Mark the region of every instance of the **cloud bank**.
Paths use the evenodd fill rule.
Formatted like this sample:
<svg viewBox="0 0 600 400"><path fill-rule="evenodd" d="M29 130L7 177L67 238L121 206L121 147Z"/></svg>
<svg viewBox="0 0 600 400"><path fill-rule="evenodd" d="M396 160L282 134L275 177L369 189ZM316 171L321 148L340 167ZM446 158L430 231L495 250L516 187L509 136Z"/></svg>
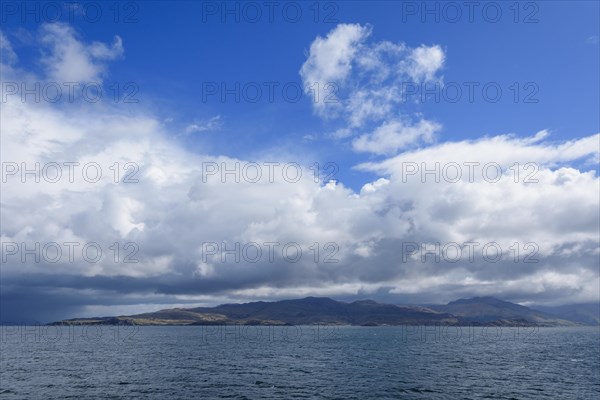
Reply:
<svg viewBox="0 0 600 400"><path fill-rule="evenodd" d="M387 42L369 43L372 28L358 25L340 25L323 38L316 38L300 73L306 82L339 81L339 102L315 104L316 114L340 119L350 132L353 149L386 156L355 167L379 175L356 193L341 182L317 180L305 170L299 178L290 167L295 160L247 160L190 152L172 138L187 132L174 132L149 110L133 110L124 104L23 102L18 94L8 95L2 105L2 231L2 319L9 322L26 318L45 320L119 310L124 313L175 305L319 295L343 298L368 297L397 302L445 302L461 296L492 295L511 300L552 304L598 301L599 209L597 165L600 135L593 134L565 142L552 142L546 130L528 137L501 134L470 141L433 142L440 125L423 118L415 120L396 111L395 95L397 79L432 80L444 65L444 53L438 45L415 47ZM7 82L66 80L84 82L101 80L107 61L123 56L123 42L117 37L113 43L83 43L71 26L48 24L40 28L39 45L44 49L40 61L46 66L43 77L21 69L7 36L1 35L2 49L12 56L3 58L3 92ZM69 249L64 243L77 243L72 261L66 254L54 263L57 250L50 242L59 243L61 252ZM80 249L93 242L104 251L96 262L93 249L83 257ZM41 259L35 260L35 244L40 244ZM262 173L258 178L251 162L258 163ZM61 166L62 177L57 179L56 164ZM139 262L123 262L128 256ZM298 247L303 255L295 261ZM223 170L239 172L222 175Z"/></svg>

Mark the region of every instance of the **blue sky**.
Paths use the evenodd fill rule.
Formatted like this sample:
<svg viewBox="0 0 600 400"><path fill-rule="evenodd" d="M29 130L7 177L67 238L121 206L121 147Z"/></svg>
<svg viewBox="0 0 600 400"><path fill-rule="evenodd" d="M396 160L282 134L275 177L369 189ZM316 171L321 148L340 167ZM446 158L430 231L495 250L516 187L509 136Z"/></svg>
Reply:
<svg viewBox="0 0 600 400"><path fill-rule="evenodd" d="M440 14L421 14L423 2L281 2L270 23L266 3L227 3L227 7L250 10L248 4L261 7L262 18L255 23L228 13L222 21L222 2L149 2L104 3L97 23L81 12L97 3L79 3L71 18L66 7L59 22L48 17L56 2L27 3L31 12L21 15L21 2L2 3L0 32L2 97L1 141L2 173L2 316L3 320L19 317L43 321L78 316L126 314L168 307L316 296L349 299L371 298L394 303L439 303L476 295L488 295L529 305L597 302L600 285L598 258L600 209L598 165L600 149L599 2L482 2L471 17L463 2L429 2ZM283 179L234 182L203 174L205 166L254 163L337 164L333 182L313 180L308 169L298 182ZM338 264L306 257L291 265L283 256L254 263L206 258L205 243L256 243L295 243L309 255L317 242L323 254L333 242ZM499 244L505 252L499 261L490 262L485 254L458 262L440 262L413 254L406 259L406 243L456 245L464 251L470 242ZM105 249L100 261L62 259L58 262L21 257L23 245L74 242L81 244L98 243ZM22 85L99 84L105 96L99 103L88 102L79 90L73 102L23 101ZM96 163L104 173L98 181L26 179L20 169L63 162ZM407 167L477 163L476 179L431 181L417 174L406 179ZM138 264L111 259L112 244L136 244ZM140 178L134 185L112 178L115 166L134 165ZM500 166L503 180L491 183L481 172L487 162ZM127 83L137 88L135 104L122 102ZM222 100L221 85L233 90L239 83L239 103L230 93ZM537 262L523 265L523 254L534 248ZM297 23L288 21L295 7L303 11ZM302 98L295 102L285 98L284 87ZM454 11L447 4L460 5L461 17L453 23ZM422 90L432 87L439 101L430 94L420 101ZM318 102L311 98L310 88L321 88ZM537 182L522 180L533 167ZM511 179L515 163L522 179ZM251 102L256 87L261 88L261 97ZM271 102L266 85L275 85ZM116 102L112 97L115 86L121 89ZM492 102L497 87L503 94ZM494 23L496 8L503 12Z"/></svg>
<svg viewBox="0 0 600 400"><path fill-rule="evenodd" d="M598 2L536 2L536 8L524 1L516 8L510 3L497 3L503 15L493 24L496 6L484 10L483 5L473 9L473 22L469 22L469 9L461 7L462 16L452 23L454 11L439 4L438 14L424 14L419 2L350 2L322 3L319 8L319 22L315 23L315 8L309 3L302 4L302 17L296 23L288 22L280 8L275 9L272 23L268 18L268 8L261 6L262 17L255 23L249 21L239 3L239 23L232 14L223 16L220 2L137 2L135 7L123 1L119 10L123 19L130 15L133 23L113 23L115 9L106 7L98 22L90 23L81 16L71 19L83 38L108 42L116 35L122 36L126 49L125 56L111 65L106 82L136 82L140 90L136 97L146 106L183 127L192 120L205 121L220 115L219 131L203 134L212 136L209 144L197 136L185 139L185 144L199 152L213 152L238 157L258 157L268 145L294 151L301 147L315 161L336 163L341 166L338 178L358 190L371 176L349 169L370 156L357 153L327 136L328 124L313 114L309 97L304 96L298 103L285 102L281 90L275 89L275 101L268 102L266 88L257 104L242 99L237 105L230 95L224 102L216 95L202 99L203 86L215 82L232 89L237 81L241 84L270 82L303 84L298 72L311 42L317 35L324 36L339 23L371 24L373 30L371 39L405 43L410 46L439 44L445 51L447 59L440 73L446 82L456 82L465 89L457 103L450 103L442 93L439 103L430 95L422 105L404 104L402 109L418 112L444 125L436 139L440 142L509 133L527 137L545 128L551 132L551 139L562 140L595 133L599 130L598 110L600 106L599 88ZM484 100L482 86L491 82L497 83L504 92L497 103ZM30 19L23 25L18 17L9 15L5 30L10 31L18 27L35 30L37 23ZM473 101L468 100L466 82L477 82ZM516 81L519 92L518 102L514 100ZM314 136L315 141L305 141L306 134ZM216 14L208 13L216 3ZM235 10L235 1L227 6ZM65 11L63 20L70 21ZM411 100L420 96L410 95Z"/></svg>

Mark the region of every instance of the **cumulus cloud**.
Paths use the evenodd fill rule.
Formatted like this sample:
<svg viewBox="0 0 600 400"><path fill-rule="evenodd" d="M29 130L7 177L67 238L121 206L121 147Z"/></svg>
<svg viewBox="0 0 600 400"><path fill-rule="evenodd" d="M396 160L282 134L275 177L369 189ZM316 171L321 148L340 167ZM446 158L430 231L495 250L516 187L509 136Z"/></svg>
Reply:
<svg viewBox="0 0 600 400"><path fill-rule="evenodd" d="M78 38L74 29L69 25L61 23L46 23L41 26L40 33L40 40L44 47L42 56L40 60L45 67L49 80L60 82L101 82L105 67L104 61L111 60L122 56L124 52L122 40L119 36L115 36L111 45L99 42L85 43Z"/></svg>
<svg viewBox="0 0 600 400"><path fill-rule="evenodd" d="M444 63L445 56L443 51L440 46L435 45L430 47L424 45L412 50L407 64L407 70L411 77L416 81L424 81L433 80L438 70L440 70Z"/></svg>
<svg viewBox="0 0 600 400"><path fill-rule="evenodd" d="M415 124L407 125L400 121L393 121L387 122L380 126L372 133L362 135L354 140L353 139L352 145L355 150L361 152L369 152L377 154L386 154L395 153L400 149L404 148L410 144L420 141L427 143L432 142L434 133L442 127L438 124L426 120L422 120Z"/></svg>
<svg viewBox="0 0 600 400"><path fill-rule="evenodd" d="M363 41L370 35L371 31L369 27L364 27L358 24L341 24L328 33L327 38L317 37L311 45L308 58L301 68L300 73L304 81L309 84L318 83L336 82L345 80L351 71L353 60Z"/></svg>
<svg viewBox="0 0 600 400"><path fill-rule="evenodd" d="M413 49L404 43L393 43L388 41L370 42L371 27L357 24L340 24L325 37L317 37L312 43L307 59L299 71L307 93L312 96L315 113L325 119L338 121L341 125L332 136L336 138L353 138L352 146L356 151L380 154L390 154L409 147L430 136L441 127L439 123L416 118L404 112L402 106L403 92L407 84L442 80L437 75L444 65L445 53L439 45L421 45Z"/></svg>
<svg viewBox="0 0 600 400"><path fill-rule="evenodd" d="M206 167L241 171L249 160L190 152L172 139L178 135L147 110L133 112L124 105L74 103L72 107L22 101L13 96L2 106L2 163L20 168L2 183L2 243L29 244L55 242L98 243L105 252L98 262L63 257L59 262L11 256L2 265L2 316L10 319L41 304L71 305L62 316L44 309L48 319L112 310L107 305L132 312L174 305L317 295L345 297L370 297L393 302L439 302L470 295L494 295L515 301L573 302L598 300L598 259L599 179L595 171L580 166L598 157L599 134L568 141L550 141L548 130L523 138L512 135L497 135L469 141L431 143L438 126L428 121L385 120L370 133L353 139L356 150L388 155L416 140L427 145L356 167L378 175L356 192L340 182L316 182L309 172L297 178L285 166L294 159L251 160L262 166L262 175L255 181L208 173ZM465 256L458 262L407 252L406 243L434 245L456 243L466 251L464 244L478 242L472 262ZM35 181L30 173L22 183L22 162L30 169L37 163L42 167L52 163L76 162L74 183L66 176L57 182ZM236 244L261 243L264 256L256 263L227 253L222 260L222 245L234 250ZM285 260L280 247L270 261L265 242L297 243L305 255L295 263ZM505 251L493 263L481 256L483 245L494 241ZM83 180L81 167L93 163L100 165L103 175L94 183ZM206 242L219 244L215 255L206 260ZM358 38L365 32L355 27L342 36ZM77 76L94 75L84 63ZM496 181L496 165L486 169L485 164L496 162L502 178ZM538 262L524 263L522 258L533 253ZM138 263L122 262L131 252ZM268 173L267 160L280 162ZM114 242L119 244L118 263L115 259ZM456 179L456 165L463 169L460 178ZM328 256L338 262L324 262Z"/></svg>

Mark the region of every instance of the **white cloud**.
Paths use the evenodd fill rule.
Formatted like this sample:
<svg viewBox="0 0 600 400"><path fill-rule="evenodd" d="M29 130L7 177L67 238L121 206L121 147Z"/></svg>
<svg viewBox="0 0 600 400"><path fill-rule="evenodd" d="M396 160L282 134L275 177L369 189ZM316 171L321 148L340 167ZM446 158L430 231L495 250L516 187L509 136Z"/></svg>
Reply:
<svg viewBox="0 0 600 400"><path fill-rule="evenodd" d="M275 168L275 181L270 184L265 173L259 183L223 181L218 174L205 182L202 175L202 162L226 163L228 170L245 161L217 155L197 155L177 144L175 133L148 110L130 113L124 104L112 106L75 103L71 107L21 101L13 96L3 106L1 155L3 162L32 163L64 162L99 163L105 174L98 183L77 182L21 182L19 175L2 184L2 242L97 242L105 246L132 241L139 245L137 265L114 263L109 256L97 264L61 262L55 264L13 261L2 265L3 284L15 285L25 291L38 289L40 278L47 287L124 295L158 293L174 302L185 295L208 299L314 295L345 295L384 292L427 296L429 302L468 294L505 294L531 298L547 296L565 301L598 301L598 260L599 178L577 164L598 157L599 134L568 141L549 142L547 130L526 138L503 134L470 141L444 142L405 152L381 161L361 164L358 168L379 175L356 193L339 182L315 183L310 173L294 184L282 179L282 167ZM202 261L202 242L298 242L308 255L296 264L262 261L257 263ZM498 242L507 252L499 263L474 262L440 263L402 260L402 242L443 242ZM357 150L389 154L412 143L429 143L438 127L425 119L413 124L391 117L353 142ZM474 182L463 177L458 183L422 181L419 175L403 180L403 166L445 163L498 162L507 178L493 184L483 180L481 167L476 168ZM538 264L514 263L510 249L514 242L539 244ZM315 263L310 248L315 243L337 242L339 263ZM109 167L118 162L121 167L129 161L139 166L139 183L115 183ZM515 163L537 163L536 183L513 182L510 168ZM89 70L88 76L98 74L95 63ZM529 172L523 167L519 171L522 178ZM281 160L252 160L291 162L282 156Z"/></svg>
<svg viewBox="0 0 600 400"><path fill-rule="evenodd" d="M216 115L218 116L213 117L206 121L196 122L190 124L184 129L185 134L189 134L197 132L202 132L216 130L220 128L221 124L220 115Z"/></svg>
<svg viewBox="0 0 600 400"><path fill-rule="evenodd" d="M0 33L0 50L2 61L8 65L14 64L18 58L12 47L11 43L1 30Z"/></svg>
<svg viewBox="0 0 600 400"><path fill-rule="evenodd" d="M195 282L198 293L226 291L231 296L248 296L279 292L293 298L306 293L307 287L313 287L312 294L356 294L358 290L389 288L404 293L437 293L452 297L467 275L473 277L469 287L472 292L494 294L497 287L526 292L535 284L542 288L550 272L571 277L564 299L571 298L572 287L587 295L581 299L593 300L595 257L593 250L597 248L598 178L595 174L560 165L597 154L598 135L574 141L550 144L539 137L534 141L504 135L473 141L444 143L408 152L381 162L364 164L360 167L387 176L366 184L358 194L338 183L321 186L308 175L295 184L279 179L269 184L265 175L260 183L222 183L219 175L203 183L201 171L202 162L225 162L230 170L238 159L193 154L179 147L158 121L142 116L118 117L113 109L50 109L14 100L5 105L2 122L2 160L98 162L106 169L115 162L133 162L140 166L139 184L114 184L111 174L97 184L30 182L24 185L16 178L3 185L2 207L3 241L70 241L108 243L133 241L139 244L139 265L116 264L109 259L97 264L4 264L3 281L28 273L59 275L113 277L123 275L138 279L144 290L155 290L155 283L142 281L153 277L172 284L173 293L189 293L188 282ZM402 242L496 241L506 250L514 243L538 242L540 263L532 265L516 264L509 260L497 264L481 263L451 265L401 261ZM423 183L419 180L402 181L401 162L441 162L496 161L506 169L515 162L539 162L538 184L515 184L510 178L494 184L483 181L452 183ZM202 242L297 242L312 256L297 264L260 262L255 264L228 262L201 263ZM339 244L338 264L314 264L310 247L314 242ZM127 134L114 134L118 127ZM279 167L274 176L282 176Z"/></svg>
<svg viewBox="0 0 600 400"><path fill-rule="evenodd" d="M311 45L308 58L301 68L300 73L305 84L310 86L315 83L323 85L327 83L334 82L340 83L347 77L351 70L351 64L362 42L369 36L371 31L369 27L364 27L358 24L340 24L336 28L329 32L326 38L318 36Z"/></svg>
<svg viewBox="0 0 600 400"><path fill-rule="evenodd" d="M451 162L468 161L477 162L483 165L488 162L493 161L507 168L517 161L522 165L532 162L548 168L554 167L577 160L595 156L599 153L598 144L599 138L598 134L564 142L549 143L542 140L548 137L548 130L543 130L530 137L518 137L514 135L501 135L473 140L469 140L441 143L437 145L403 153L379 162L362 163L358 168L388 174L398 173L407 162L421 162L446 164ZM481 180L481 172L477 175Z"/></svg>
<svg viewBox="0 0 600 400"><path fill-rule="evenodd" d="M562 143L532 142L530 138L522 139L505 135L471 141L449 142L407 152L383 161L360 164L359 169L386 175L390 181L389 192L397 203L411 204L412 208L402 215L411 220L418 229L414 236L431 237L440 242L494 241L502 244L505 249L515 242L523 243L534 242L540 246L539 252L546 257L558 256L575 243L580 243L579 256L589 255L598 239L597 222L599 218L598 177L594 171L581 171L569 166L573 163L597 156L600 145L600 134ZM503 174L496 183L496 168L486 171L485 164L494 162L500 166ZM460 166L461 178L454 183L455 168L448 169L444 176L444 168L452 164ZM438 174L426 173L438 169ZM539 266L551 268L545 263ZM471 162L472 170L466 165Z"/></svg>
<svg viewBox="0 0 600 400"><path fill-rule="evenodd" d="M346 108L348 112L348 121L350 129L363 127L368 121L381 121L395 114L393 110L398 104L395 104L401 95L397 87L392 86L388 87L363 89L356 90L348 99Z"/></svg>
<svg viewBox="0 0 600 400"><path fill-rule="evenodd" d="M443 66L445 57L444 53L440 46L435 45L430 47L424 45L412 50L406 67L409 74L415 81L426 81L433 80L436 74Z"/></svg>
<svg viewBox="0 0 600 400"><path fill-rule="evenodd" d="M433 139L433 134L442 127L438 124L425 120L421 120L415 124L407 125L401 121L393 121L387 122L380 126L373 132L369 134L364 134L353 140L352 145L354 149L359 152L367 152L386 155L395 154L398 150L420 141L426 143L430 143Z"/></svg>
<svg viewBox="0 0 600 400"><path fill-rule="evenodd" d="M122 56L124 52L122 41L119 36L115 36L112 45L96 42L86 44L79 40L74 29L68 25L60 23L45 23L40 30L40 41L45 46L41 62L46 68L46 74L50 80L60 82L101 82L105 70L105 66L102 61L115 59Z"/></svg>
<svg viewBox="0 0 600 400"><path fill-rule="evenodd" d="M300 71L307 93L312 96L314 109L319 116L329 120L337 120L341 126L334 131L333 138L353 138L353 148L358 151L367 151L379 154L388 154L393 151L399 151L424 139L430 140L430 133L440 129L439 124L419 118L415 118L403 111L403 88L405 84L442 80L436 76L443 66L445 55L441 47L436 45L412 48L403 43L393 43L388 41L370 42L371 27L354 24L340 24L330 32L326 38L317 37L312 44L307 58ZM315 83L320 84L320 96L315 99ZM335 84L327 88L323 87L324 83ZM415 132L422 127L421 133Z"/></svg>

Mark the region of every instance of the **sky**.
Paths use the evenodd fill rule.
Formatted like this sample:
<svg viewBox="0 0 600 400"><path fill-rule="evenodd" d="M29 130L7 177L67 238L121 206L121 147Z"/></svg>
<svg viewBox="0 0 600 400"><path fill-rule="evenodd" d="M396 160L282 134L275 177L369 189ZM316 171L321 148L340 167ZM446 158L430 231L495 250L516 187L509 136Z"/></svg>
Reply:
<svg viewBox="0 0 600 400"><path fill-rule="evenodd" d="M600 301L599 131L600 10L598 2L482 2L469 6L462 2L217 2L3 2L0 8L1 86L0 154L2 163L0 303L2 322L49 321L71 317L129 314L166 308L323 295L344 301L368 298L391 303L443 303L462 297L488 295L527 305L554 305Z"/></svg>

